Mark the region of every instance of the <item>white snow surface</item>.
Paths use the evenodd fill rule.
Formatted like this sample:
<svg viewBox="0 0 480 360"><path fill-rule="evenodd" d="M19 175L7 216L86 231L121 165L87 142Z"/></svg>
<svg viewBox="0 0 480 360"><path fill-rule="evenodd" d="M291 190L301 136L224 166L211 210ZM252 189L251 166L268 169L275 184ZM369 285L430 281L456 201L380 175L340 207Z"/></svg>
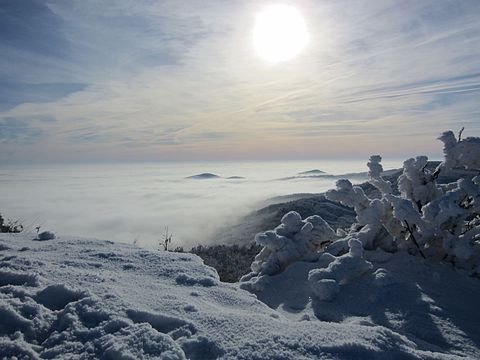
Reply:
<svg viewBox="0 0 480 360"><path fill-rule="evenodd" d="M215 270L204 265L198 256L191 254L153 251L108 241L58 237L48 241L34 241L35 234L0 234L0 358L7 359L296 359L472 359L480 358L480 316L478 310L480 299L479 280L465 275L444 264L434 263L403 253L393 255L380 251L365 251L363 257L372 264L372 269L350 282L340 285L342 289L332 301L322 301L312 295L307 273L320 266L314 261L299 261L288 266L282 273L272 276L261 291L254 295L234 284L221 283Z"/></svg>

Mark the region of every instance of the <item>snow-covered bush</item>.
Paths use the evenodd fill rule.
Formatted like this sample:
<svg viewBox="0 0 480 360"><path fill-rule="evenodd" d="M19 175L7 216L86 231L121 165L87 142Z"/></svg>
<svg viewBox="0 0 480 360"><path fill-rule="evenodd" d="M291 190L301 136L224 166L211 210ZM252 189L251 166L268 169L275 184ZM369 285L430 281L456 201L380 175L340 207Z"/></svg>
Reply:
<svg viewBox="0 0 480 360"><path fill-rule="evenodd" d="M371 263L363 259L363 249L362 244L359 240L351 239L348 244L350 249L348 253L338 257L335 257L327 253L323 257L330 255L331 260L327 267L312 270L309 272L308 279L312 292L319 300L332 301L340 290L341 285L344 285L361 276L373 268Z"/></svg>
<svg viewBox="0 0 480 360"><path fill-rule="evenodd" d="M352 239L358 239L364 248L370 250L378 248L389 251L402 249L414 254L446 260L475 274L480 273L480 176L469 178L464 171L458 174L459 180L448 185L439 185L436 180L440 172L447 170L454 173L455 169L476 170L480 169L480 138L468 138L464 140L457 140L452 132L445 132L440 138L444 143L445 160L435 171L427 169L428 159L425 155L409 159L403 163L403 171L398 180L399 196L393 193L393 184L382 178L381 156L373 155L367 164L369 168L370 183L380 191L381 198L369 198L359 186L354 186L347 180L338 180L336 189L326 192L326 198L353 207L357 214L357 222L346 237L335 242L327 250L336 256L348 250L347 243Z"/></svg>
<svg viewBox="0 0 480 360"><path fill-rule="evenodd" d="M240 279L242 283L241 287L250 290L261 290L263 286L264 282L268 282L268 277L281 272L291 263L302 260L309 261L313 261L317 260L318 252L324 245L337 239L335 232L320 216L314 215L302 220L301 215L294 211L290 211L282 217L281 224L273 230L260 233L255 236L255 240L257 244L263 247L251 265L251 272Z"/></svg>
<svg viewBox="0 0 480 360"><path fill-rule="evenodd" d="M469 137L462 140L461 137L462 130L459 135L458 141L452 131L445 131L438 139L444 143L444 160L441 166L447 169L461 168L470 169L480 169L480 138L476 137Z"/></svg>
<svg viewBox="0 0 480 360"><path fill-rule="evenodd" d="M214 268L215 268L222 282L236 282L244 275L250 272L251 265L255 257L261 249L260 245L252 244L249 246L227 245L213 245L209 246L199 245L192 248L189 252L197 255L202 258L205 264Z"/></svg>
<svg viewBox="0 0 480 360"><path fill-rule="evenodd" d="M252 272L258 275L273 275L281 271L287 266L293 262L307 258L318 250L324 243L328 243L336 239L335 231L319 216L315 215L302 220L301 215L294 211L291 211L283 216L281 220L281 224L273 230L257 234L255 240L257 244L264 247L256 257L251 266Z"/></svg>
<svg viewBox="0 0 480 360"><path fill-rule="evenodd" d="M23 225L16 221L9 220L5 220L1 214L0 215L0 233L19 233L23 231Z"/></svg>

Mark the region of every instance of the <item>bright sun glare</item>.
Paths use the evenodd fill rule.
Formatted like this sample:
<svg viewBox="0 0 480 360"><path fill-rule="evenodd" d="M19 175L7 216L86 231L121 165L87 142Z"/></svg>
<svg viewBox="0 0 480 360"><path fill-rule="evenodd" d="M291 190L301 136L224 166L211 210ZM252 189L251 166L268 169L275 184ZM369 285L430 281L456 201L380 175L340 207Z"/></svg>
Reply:
<svg viewBox="0 0 480 360"><path fill-rule="evenodd" d="M300 13L295 7L288 5L279 5L271 5L256 15L256 20L253 35L254 45L258 55L265 60L273 63L282 62L291 59L302 51L308 43L309 37L305 23Z"/></svg>

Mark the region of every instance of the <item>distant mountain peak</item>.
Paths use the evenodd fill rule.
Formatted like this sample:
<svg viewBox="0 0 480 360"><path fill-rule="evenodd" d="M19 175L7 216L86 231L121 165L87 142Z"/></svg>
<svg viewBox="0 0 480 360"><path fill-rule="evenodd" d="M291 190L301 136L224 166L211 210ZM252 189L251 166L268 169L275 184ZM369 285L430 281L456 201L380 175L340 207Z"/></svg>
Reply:
<svg viewBox="0 0 480 360"><path fill-rule="evenodd" d="M327 174L327 173L318 169L313 169L311 170L306 171L302 172L299 172L298 175L312 175Z"/></svg>
<svg viewBox="0 0 480 360"><path fill-rule="evenodd" d="M212 173L200 173L202 174L198 174L187 177L189 179L210 179L219 178L221 177L217 175Z"/></svg>

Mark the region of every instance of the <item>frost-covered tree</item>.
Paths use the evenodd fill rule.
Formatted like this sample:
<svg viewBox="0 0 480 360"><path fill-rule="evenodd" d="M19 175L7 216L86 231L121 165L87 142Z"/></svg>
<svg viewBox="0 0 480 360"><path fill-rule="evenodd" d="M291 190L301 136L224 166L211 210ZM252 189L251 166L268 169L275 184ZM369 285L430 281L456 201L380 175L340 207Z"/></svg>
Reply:
<svg viewBox="0 0 480 360"><path fill-rule="evenodd" d="M336 184L337 188L327 191L326 198L332 201L337 201L346 206L353 207L357 214L357 223L353 225L346 237L337 241L329 247L329 251L335 256L348 251L348 242L352 239L359 240L365 249L372 249L379 247L387 251L393 251L395 248L393 238L385 232L384 224L389 223L391 218L390 214L392 210L390 205L382 199L372 199L368 197L360 186L354 186L348 179L339 179ZM378 155L372 155L368 163L370 180L373 185L378 188L381 194L385 196L392 193L392 184L380 177L383 170L381 163L381 157Z"/></svg>
<svg viewBox="0 0 480 360"><path fill-rule="evenodd" d="M434 172L427 170L428 160L427 156L417 156L419 157L407 159L403 164L403 171L398 180L398 185L399 191L403 198L405 198L413 202L418 209L420 209L426 204L442 195L442 191L438 187L434 180L436 176Z"/></svg>
<svg viewBox="0 0 480 360"><path fill-rule="evenodd" d="M436 180L440 171L447 169L451 172L455 169L480 170L480 138L468 138L464 140L457 140L452 132L445 132L440 138L444 143L445 160L435 171L427 170L428 158L424 156L408 159L403 163L403 171L398 180L398 188L400 195L393 194L392 184L382 178L381 156L373 155L367 164L369 168L370 183L378 189L381 194L381 199L369 198L359 186L354 186L347 180L337 181L337 189L328 191L326 195L328 199L340 202L345 205L353 207L357 213L357 222L346 237L335 242L327 250L336 255L347 251L346 243L352 239L358 239L365 249L381 248L385 250L403 249L413 254L417 253L424 257L432 257L450 261L457 266L470 270L475 274L479 274L480 256L480 177L462 178L451 184L439 185Z"/></svg>
<svg viewBox="0 0 480 360"><path fill-rule="evenodd" d="M449 131L444 132L438 139L444 143L444 160L441 166L447 169L461 168L470 169L480 169L480 138L476 137L469 137L462 140L461 137L462 130L459 135L459 139L457 140L453 132Z"/></svg>
<svg viewBox="0 0 480 360"><path fill-rule="evenodd" d="M403 164L403 170L398 179L398 188L383 176L382 158L378 155L371 156L367 164L369 171L369 183L377 189L380 195L370 196L359 186L354 185L347 179L338 180L335 188L326 192L326 198L353 208L357 214L356 221L347 233L337 231L338 237L320 216L315 216L302 220L298 213L291 212L282 217L282 224L274 230L258 234L255 239L263 248L251 266L252 272L241 279L247 282L245 288L261 290L263 283L295 261L311 259L317 267L309 272L308 279L312 293L319 300L331 302L344 285L358 278L372 269L372 264L363 258L363 250L381 250L395 253L400 251L430 259L447 261L459 268L465 269L472 275L480 276L480 138L456 139L452 132L445 132L440 138L444 143L445 160L433 171L426 156L420 156L406 160ZM449 184L439 184L438 180L442 172L449 172L448 178L459 179ZM326 241L334 241L325 247L319 246Z"/></svg>

